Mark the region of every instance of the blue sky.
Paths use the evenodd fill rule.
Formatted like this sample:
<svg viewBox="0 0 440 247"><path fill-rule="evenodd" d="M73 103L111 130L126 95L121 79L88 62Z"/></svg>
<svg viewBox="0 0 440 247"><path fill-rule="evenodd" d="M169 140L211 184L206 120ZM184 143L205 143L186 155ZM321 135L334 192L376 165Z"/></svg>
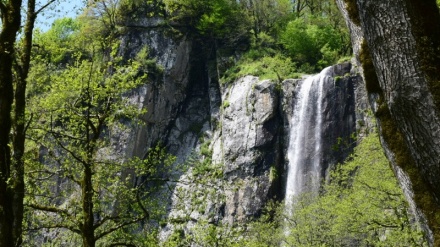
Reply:
<svg viewBox="0 0 440 247"><path fill-rule="evenodd" d="M59 18L66 17L74 17L81 13L81 10L84 5L84 0L61 0L56 2L52 5L56 8L50 8L46 9L43 13L38 16L36 24L36 27L41 29L43 31L47 31L51 26L54 20ZM42 3L47 2L43 0Z"/></svg>

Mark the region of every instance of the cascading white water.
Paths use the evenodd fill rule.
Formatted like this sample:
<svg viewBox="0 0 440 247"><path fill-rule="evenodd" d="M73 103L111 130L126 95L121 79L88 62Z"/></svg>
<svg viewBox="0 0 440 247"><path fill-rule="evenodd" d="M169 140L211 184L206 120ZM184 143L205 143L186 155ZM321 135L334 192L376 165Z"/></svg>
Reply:
<svg viewBox="0 0 440 247"><path fill-rule="evenodd" d="M330 66L319 74L307 78L299 86L290 128L290 139L288 151L288 161L289 161L285 199L286 205L289 215L294 208L294 197L304 192L318 192L320 186L322 159L322 128L323 114L322 110L323 98L323 91L325 79L329 77Z"/></svg>

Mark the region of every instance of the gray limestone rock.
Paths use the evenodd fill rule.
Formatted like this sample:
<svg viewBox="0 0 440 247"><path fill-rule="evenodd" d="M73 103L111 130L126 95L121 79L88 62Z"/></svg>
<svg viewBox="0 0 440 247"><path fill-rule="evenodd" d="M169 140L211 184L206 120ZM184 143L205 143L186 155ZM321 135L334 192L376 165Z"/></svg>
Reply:
<svg viewBox="0 0 440 247"><path fill-rule="evenodd" d="M227 222L243 221L257 215L264 206L266 201L272 197L271 193L275 184L276 179L272 173L279 171L281 146L279 140L280 132L279 91L276 87L275 83L267 80L261 81L256 77L247 76L238 80L225 91L223 95L222 134L221 139L225 178L233 187L226 190L226 208L225 217Z"/></svg>
<svg viewBox="0 0 440 247"><path fill-rule="evenodd" d="M217 57L210 57L202 44L185 36L170 38L158 19L148 22L136 23L137 27L126 34L123 39L121 53L127 57L132 57L145 46L149 47L150 54L163 69L163 73L151 74L151 82L132 95L134 101L147 108L144 126L134 126L129 134L125 133L119 148L124 149L126 154L143 158L151 147L160 142L165 145L170 153L177 156L177 163L186 164L186 173L171 171L177 182L170 185L174 186L171 196L165 196L163 200L169 200L168 213L161 234L162 241L175 231L180 229L186 234L191 234L191 229L204 222L229 225L244 223L253 218L258 217L268 200L275 199L281 200L284 195L283 182L287 159L286 153L296 90L301 80L286 80L280 83L248 76L239 79L227 86L221 86L218 81ZM325 119L325 148L329 153L323 157L328 166L344 159L356 142L350 142L350 137L356 130L367 129L369 124L365 110L366 95L358 85L362 82L359 77L351 72L352 67L348 64L332 67L333 81L326 90ZM345 140L346 146L334 152L334 147L340 139Z"/></svg>

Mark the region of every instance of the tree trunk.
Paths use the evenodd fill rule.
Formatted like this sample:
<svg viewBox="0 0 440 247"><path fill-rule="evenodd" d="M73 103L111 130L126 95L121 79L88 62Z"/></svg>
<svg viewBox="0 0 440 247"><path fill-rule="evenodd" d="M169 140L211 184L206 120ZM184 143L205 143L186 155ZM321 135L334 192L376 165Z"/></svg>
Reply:
<svg viewBox="0 0 440 247"><path fill-rule="evenodd" d="M17 190L21 192L20 185L16 183L20 178L21 174L14 170L12 166L10 143L11 121L11 114L13 99L13 74L12 69L14 57L14 45L16 40L16 36L21 24L21 17L20 12L21 4L21 0L0 1L0 8L2 20L2 28L0 34L0 130L0 246L19 246L21 242L22 219L23 213L18 204L22 203L23 194L17 193Z"/></svg>
<svg viewBox="0 0 440 247"><path fill-rule="evenodd" d="M24 201L25 190L24 175L25 171L23 157L25 151L26 127L27 122L25 118L26 104L26 96L27 78L29 73L32 44L32 34L36 17L35 12L35 0L28 0L27 16L24 30L23 47L23 53L21 57L21 64L17 66L17 74L14 97L15 101L15 107L14 112L15 118L13 121L13 125L15 130L13 136L13 150L12 169L15 171L16 175L14 183L14 204L13 206L15 211L14 216L17 223L12 235L17 236L16 246L21 245L22 237L22 227L21 222L23 221Z"/></svg>
<svg viewBox="0 0 440 247"><path fill-rule="evenodd" d="M93 201L93 197L92 174L92 170L90 164L85 164L84 166L82 186L82 202L84 219L83 220L82 231L83 247L95 247L94 223Z"/></svg>
<svg viewBox="0 0 440 247"><path fill-rule="evenodd" d="M413 192L412 197L417 207L422 211L433 234L433 242L434 246L440 246L440 96L440 16L435 0L338 0L340 6L344 7L353 24L361 28L364 35L364 40L359 48L358 56L364 70L364 76L369 94L378 96L374 104L383 143L389 158L395 166L397 175L401 172L408 178ZM352 30L352 38L357 38Z"/></svg>

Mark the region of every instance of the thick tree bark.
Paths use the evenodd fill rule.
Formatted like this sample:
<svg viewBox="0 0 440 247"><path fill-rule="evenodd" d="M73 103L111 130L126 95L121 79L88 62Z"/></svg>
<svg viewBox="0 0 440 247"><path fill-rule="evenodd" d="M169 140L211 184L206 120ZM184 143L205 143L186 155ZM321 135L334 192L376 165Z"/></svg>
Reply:
<svg viewBox="0 0 440 247"><path fill-rule="evenodd" d="M388 151L388 156L395 166L409 178L415 204L422 211L433 234L435 246L440 246L440 99L440 18L439 11L434 0L338 0L340 6L347 11L353 25L361 28L364 35L364 39L359 48L358 56L363 68L368 92L372 95L378 95L377 100L374 104L384 146ZM352 33L354 39L359 35Z"/></svg>
<svg viewBox="0 0 440 247"><path fill-rule="evenodd" d="M2 22L2 28L0 34L0 246L19 246L21 242L21 238L22 210L16 206L21 202L22 205L23 195L16 192L21 190L19 175L11 166L15 166L11 159L10 136L12 122L11 119L11 113L14 93L13 90L13 74L12 70L15 50L14 46L19 28L21 23L21 16L20 12L21 4L21 0L0 1L0 7Z"/></svg>

